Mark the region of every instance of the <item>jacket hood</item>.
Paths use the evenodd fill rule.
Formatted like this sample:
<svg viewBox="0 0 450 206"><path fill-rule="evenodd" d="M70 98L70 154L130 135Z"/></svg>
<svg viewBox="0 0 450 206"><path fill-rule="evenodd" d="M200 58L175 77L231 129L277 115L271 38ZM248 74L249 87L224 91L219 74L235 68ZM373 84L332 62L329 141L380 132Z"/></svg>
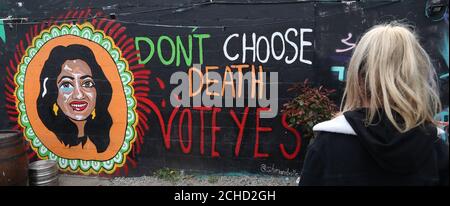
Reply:
<svg viewBox="0 0 450 206"><path fill-rule="evenodd" d="M368 152L381 168L392 172L405 174L414 172L421 168L426 161L433 155L433 143L438 140L438 130L433 124L427 124L416 127L407 132L403 133L399 132L384 114L382 111L380 115L375 117L374 124L366 125L365 120L367 114L366 109L357 109L359 110L345 112L344 114L332 120L318 124L314 127L313 131L325 131L353 135L358 138L361 144Z"/></svg>

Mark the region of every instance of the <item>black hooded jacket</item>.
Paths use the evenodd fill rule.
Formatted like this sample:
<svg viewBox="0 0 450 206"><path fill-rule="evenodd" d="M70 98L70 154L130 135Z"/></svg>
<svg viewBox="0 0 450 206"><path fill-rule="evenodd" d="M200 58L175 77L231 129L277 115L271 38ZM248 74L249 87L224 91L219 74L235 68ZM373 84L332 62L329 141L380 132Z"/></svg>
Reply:
<svg viewBox="0 0 450 206"><path fill-rule="evenodd" d="M430 124L417 127L405 133L400 133L384 115L374 121L378 124L366 126L364 120L366 116L366 109L361 109L348 112L329 121L318 124L312 129L318 134L309 146L304 163L299 185L304 186L347 185L449 185L449 144L439 137L439 129Z"/></svg>

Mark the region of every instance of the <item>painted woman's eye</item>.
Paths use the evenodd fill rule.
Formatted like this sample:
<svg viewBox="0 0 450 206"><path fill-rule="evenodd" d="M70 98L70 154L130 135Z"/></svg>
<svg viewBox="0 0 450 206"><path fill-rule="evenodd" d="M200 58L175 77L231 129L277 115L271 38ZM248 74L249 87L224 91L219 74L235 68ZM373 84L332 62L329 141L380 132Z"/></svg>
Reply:
<svg viewBox="0 0 450 206"><path fill-rule="evenodd" d="M61 84L60 87L61 91L65 93L73 91L73 87L74 88L72 84L68 82L65 82Z"/></svg>
<svg viewBox="0 0 450 206"><path fill-rule="evenodd" d="M82 86L86 88L90 88L94 87L94 83L91 81L87 81L83 83Z"/></svg>

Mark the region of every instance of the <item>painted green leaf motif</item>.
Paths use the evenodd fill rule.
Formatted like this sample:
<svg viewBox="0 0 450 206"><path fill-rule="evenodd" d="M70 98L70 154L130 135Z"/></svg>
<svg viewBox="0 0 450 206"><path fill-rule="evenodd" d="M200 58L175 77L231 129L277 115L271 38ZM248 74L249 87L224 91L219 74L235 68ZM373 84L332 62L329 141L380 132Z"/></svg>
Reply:
<svg viewBox="0 0 450 206"><path fill-rule="evenodd" d="M125 141L122 146L121 149L122 152L127 152L129 148L129 144Z"/></svg>
<svg viewBox="0 0 450 206"><path fill-rule="evenodd" d="M120 153L116 153L118 154L113 158L114 162L117 162L115 163L121 164L123 162L123 158L122 153L118 152Z"/></svg>
<svg viewBox="0 0 450 206"><path fill-rule="evenodd" d="M44 35L42 37L43 41L46 42L50 40L51 38L52 40L52 36L48 33L44 33Z"/></svg>
<svg viewBox="0 0 450 206"><path fill-rule="evenodd" d="M111 56L114 60L116 62L120 61L119 60L120 55L118 51L118 50L115 49L110 52Z"/></svg>
<svg viewBox="0 0 450 206"><path fill-rule="evenodd" d="M126 139L129 140L130 140L134 137L135 133L133 129L131 128L133 127L127 127L126 134Z"/></svg>
<svg viewBox="0 0 450 206"><path fill-rule="evenodd" d="M27 68L24 64L20 64L20 72L25 73Z"/></svg>
<svg viewBox="0 0 450 206"><path fill-rule="evenodd" d="M37 52L38 51L34 48L33 48L29 50L29 53L31 58L34 57L34 56Z"/></svg>
<svg viewBox="0 0 450 206"><path fill-rule="evenodd" d="M40 152L41 156L47 156L48 154L48 150L45 146L41 146L39 149L39 154Z"/></svg>
<svg viewBox="0 0 450 206"><path fill-rule="evenodd" d="M122 61L118 61L117 64L118 69L119 73L125 72L124 71L126 67L126 64Z"/></svg>
<svg viewBox="0 0 450 206"><path fill-rule="evenodd" d="M63 33L57 28L55 27L50 30L52 36L55 38L61 35Z"/></svg>
<svg viewBox="0 0 450 206"><path fill-rule="evenodd" d="M135 106L135 103L133 99L131 98L127 98L127 107L132 108Z"/></svg>
<svg viewBox="0 0 450 206"><path fill-rule="evenodd" d="M80 36L80 31L78 27L74 25L75 26L71 26L73 27L71 28L69 33L76 36Z"/></svg>
<svg viewBox="0 0 450 206"><path fill-rule="evenodd" d="M91 161L91 165L92 167L95 171L99 171L101 167L101 164L97 161Z"/></svg>
<svg viewBox="0 0 450 206"><path fill-rule="evenodd" d="M24 97L23 88L20 88L17 93L17 96L20 101L23 101ZM17 82L23 82L23 76L20 76L18 80L20 80Z"/></svg>
<svg viewBox="0 0 450 206"><path fill-rule="evenodd" d="M21 110L25 110L25 104L21 102L20 104L19 102L19 109Z"/></svg>
<svg viewBox="0 0 450 206"><path fill-rule="evenodd" d="M124 86L124 91L126 95L131 95L132 91L131 87L127 85Z"/></svg>
<svg viewBox="0 0 450 206"><path fill-rule="evenodd" d="M81 160L80 161L80 166L83 171L88 171L90 167L90 165L89 161Z"/></svg>
<svg viewBox="0 0 450 206"><path fill-rule="evenodd" d="M26 123L25 124L29 123L29 120L27 116L25 115L23 115L21 119L22 123Z"/></svg>
<svg viewBox="0 0 450 206"><path fill-rule="evenodd" d="M29 57L25 57L24 60L25 63L28 64L29 64L29 63L31 60L31 58Z"/></svg>
<svg viewBox="0 0 450 206"><path fill-rule="evenodd" d="M16 96L19 101L22 102L24 101L24 99L23 86L19 86L19 87L16 92ZM23 82L23 76L19 76L16 81L19 83L19 82ZM26 107L24 107L22 108L26 109ZM20 102L19 105L20 106ZM22 107L20 107L18 107L20 108Z"/></svg>
<svg viewBox="0 0 450 206"><path fill-rule="evenodd" d="M135 117L135 113L131 111L128 111L128 121L130 122L131 121L135 121L133 120L137 117Z"/></svg>
<svg viewBox="0 0 450 206"><path fill-rule="evenodd" d="M114 166L114 162L110 160L102 162L102 167L107 170L111 170Z"/></svg>
<svg viewBox="0 0 450 206"><path fill-rule="evenodd" d="M112 44L111 46L111 42L107 39L105 39L101 42L101 46L105 48L107 51L111 50Z"/></svg>
<svg viewBox="0 0 450 206"><path fill-rule="evenodd" d="M40 147L42 144L39 140L38 138L35 138L32 143L34 143L32 144L36 147Z"/></svg>
<svg viewBox="0 0 450 206"><path fill-rule="evenodd" d="M86 39L91 39L93 35L93 33L91 29L89 28L84 28L81 33L81 37L85 38Z"/></svg>
<svg viewBox="0 0 450 206"><path fill-rule="evenodd" d="M68 167L68 160L63 158L59 158L58 164L60 168L65 169Z"/></svg>
<svg viewBox="0 0 450 206"><path fill-rule="evenodd" d="M57 160L58 158L55 154L51 153L49 155L49 159L52 160Z"/></svg>
<svg viewBox="0 0 450 206"><path fill-rule="evenodd" d="M78 167L78 160L70 160L69 163L69 165L72 170L76 170Z"/></svg>
<svg viewBox="0 0 450 206"><path fill-rule="evenodd" d="M34 136L35 134L33 130L31 129L33 128L29 128L26 130L26 134L29 136Z"/></svg>
<svg viewBox="0 0 450 206"><path fill-rule="evenodd" d="M100 44L103 38L103 35L100 33L97 33L93 34L93 35L91 40L99 44Z"/></svg>
<svg viewBox="0 0 450 206"><path fill-rule="evenodd" d="M69 34L70 31L68 27L67 26L63 26L61 29L61 35L65 35Z"/></svg>
<svg viewBox="0 0 450 206"><path fill-rule="evenodd" d="M121 80L123 83L125 85L131 82L132 78L130 74L127 72L123 73L121 75Z"/></svg>
<svg viewBox="0 0 450 206"><path fill-rule="evenodd" d="M17 76L16 80L18 84L23 84L24 78L25 77L21 74Z"/></svg>

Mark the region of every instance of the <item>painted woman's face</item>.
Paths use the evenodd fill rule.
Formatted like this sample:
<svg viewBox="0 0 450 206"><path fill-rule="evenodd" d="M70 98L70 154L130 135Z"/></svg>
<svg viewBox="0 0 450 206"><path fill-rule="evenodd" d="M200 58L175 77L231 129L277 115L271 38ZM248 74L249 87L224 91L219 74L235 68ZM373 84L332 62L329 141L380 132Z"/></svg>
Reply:
<svg viewBox="0 0 450 206"><path fill-rule="evenodd" d="M92 74L91 69L85 61L78 59L70 60L65 61L57 78L57 85L58 91L57 104L64 114L73 120L78 121L86 120L93 111L95 109L97 92L95 87L95 83Z"/></svg>

